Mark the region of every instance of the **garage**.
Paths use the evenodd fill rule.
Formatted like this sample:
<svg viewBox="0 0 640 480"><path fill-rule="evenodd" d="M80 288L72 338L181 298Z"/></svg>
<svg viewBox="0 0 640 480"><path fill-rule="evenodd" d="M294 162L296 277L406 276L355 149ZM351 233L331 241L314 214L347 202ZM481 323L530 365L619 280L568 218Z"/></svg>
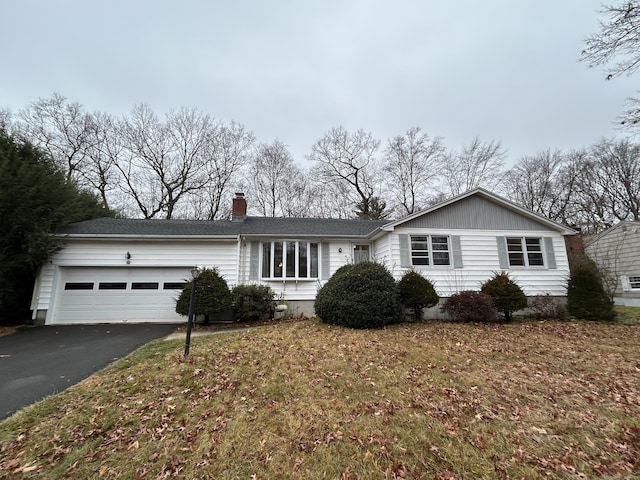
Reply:
<svg viewBox="0 0 640 480"><path fill-rule="evenodd" d="M54 324L139 322L180 322L186 319L175 312L175 302L190 275L189 267L179 268L157 268L129 267L105 268L60 267L57 285L58 295L50 323Z"/></svg>

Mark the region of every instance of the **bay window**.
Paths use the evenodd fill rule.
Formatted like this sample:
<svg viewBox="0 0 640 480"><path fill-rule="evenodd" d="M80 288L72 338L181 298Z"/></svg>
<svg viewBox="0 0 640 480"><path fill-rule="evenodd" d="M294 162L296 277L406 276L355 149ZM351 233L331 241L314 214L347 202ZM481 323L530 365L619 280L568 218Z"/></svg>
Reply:
<svg viewBox="0 0 640 480"><path fill-rule="evenodd" d="M314 279L318 278L318 243L302 241L271 241L273 242L262 242L261 274L262 278L289 279Z"/></svg>

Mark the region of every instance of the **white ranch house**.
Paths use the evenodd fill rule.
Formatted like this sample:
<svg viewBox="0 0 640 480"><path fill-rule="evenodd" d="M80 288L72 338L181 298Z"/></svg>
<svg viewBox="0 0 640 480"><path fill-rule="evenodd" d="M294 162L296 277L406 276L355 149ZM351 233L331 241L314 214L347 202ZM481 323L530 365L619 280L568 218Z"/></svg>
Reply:
<svg viewBox="0 0 640 480"><path fill-rule="evenodd" d="M243 194L237 194L233 201L233 220L216 221L115 219L103 218L69 225L56 234L65 245L40 271L34 289L32 303L33 319L38 323L57 324L123 322L179 322L185 320L175 310L175 299L193 267L217 267L230 286L251 283L267 284L290 305L291 313L312 315L314 298L319 287L341 266L351 262L374 260L385 265L398 280L409 267L420 271L432 281L441 298L465 290L475 290L496 271L507 271L529 296L540 294L565 297L569 268L564 237L574 235L575 231L525 209L484 189L475 189L422 211L394 221L339 220L335 219L251 217L246 215L246 201Z"/></svg>

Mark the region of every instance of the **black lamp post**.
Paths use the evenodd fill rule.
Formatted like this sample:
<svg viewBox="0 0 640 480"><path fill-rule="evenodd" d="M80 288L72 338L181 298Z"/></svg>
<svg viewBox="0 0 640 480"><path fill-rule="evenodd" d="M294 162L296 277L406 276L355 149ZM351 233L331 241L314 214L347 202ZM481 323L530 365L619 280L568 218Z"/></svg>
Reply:
<svg viewBox="0 0 640 480"><path fill-rule="evenodd" d="M200 273L199 267L195 267L191 270L192 280L193 278L190 299L189 310L187 327L186 334L186 338L184 354L184 358L187 359L189 352L190 346L191 332L193 321L194 316L195 298L197 279Z"/></svg>

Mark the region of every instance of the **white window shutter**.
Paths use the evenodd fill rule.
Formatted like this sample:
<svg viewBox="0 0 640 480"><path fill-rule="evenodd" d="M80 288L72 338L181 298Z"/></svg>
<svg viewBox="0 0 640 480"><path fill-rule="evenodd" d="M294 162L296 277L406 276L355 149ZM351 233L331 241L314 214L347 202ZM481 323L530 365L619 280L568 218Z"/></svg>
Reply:
<svg viewBox="0 0 640 480"><path fill-rule="evenodd" d="M460 235L453 235L449 238L451 238L451 247L452 253L453 267L457 269L463 268Z"/></svg>
<svg viewBox="0 0 640 480"><path fill-rule="evenodd" d="M327 242L323 242L319 245L321 246L320 252L321 258L321 280L328 280L330 277L330 244Z"/></svg>
<svg viewBox="0 0 640 480"><path fill-rule="evenodd" d="M621 276L620 279L621 279L622 289L623 291L627 292L631 290L631 287L628 276Z"/></svg>
<svg viewBox="0 0 640 480"><path fill-rule="evenodd" d="M411 267L411 261L409 247L409 234L399 234L400 266L404 268Z"/></svg>
<svg viewBox="0 0 640 480"><path fill-rule="evenodd" d="M496 238L498 254L499 258L499 267L502 269L509 269L509 263L507 250L506 237L502 236L497 236Z"/></svg>
<svg viewBox="0 0 640 480"><path fill-rule="evenodd" d="M553 244L553 237L543 237L547 266L547 268L552 269L557 269L555 254Z"/></svg>
<svg viewBox="0 0 640 480"><path fill-rule="evenodd" d="M251 241L250 244L249 272L249 281L258 281L259 263L260 242L256 241Z"/></svg>

